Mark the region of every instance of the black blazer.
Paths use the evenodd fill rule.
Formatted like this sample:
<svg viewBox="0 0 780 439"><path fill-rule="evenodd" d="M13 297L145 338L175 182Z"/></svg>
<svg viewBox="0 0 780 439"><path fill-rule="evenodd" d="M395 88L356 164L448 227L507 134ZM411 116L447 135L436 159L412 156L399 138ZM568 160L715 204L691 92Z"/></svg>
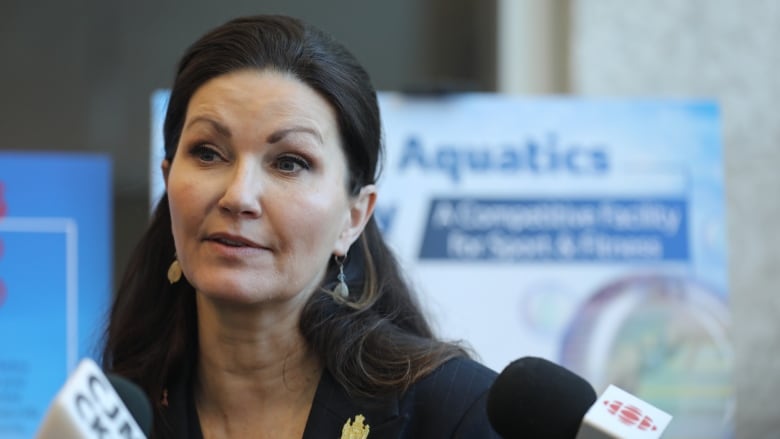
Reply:
<svg viewBox="0 0 780 439"><path fill-rule="evenodd" d="M327 371L323 371L304 432L303 439L340 439L344 424L362 414L370 430L368 439L387 439L410 438L428 439L441 438L469 438L480 439L501 438L491 429L486 412L486 399L489 388L496 376L495 372L472 360L463 357L448 361L432 373L411 386L409 390L399 397L378 398L367 401L351 398ZM164 420L170 429L166 437L174 438L203 439L188 379L179 381L179 386L171 388Z"/></svg>

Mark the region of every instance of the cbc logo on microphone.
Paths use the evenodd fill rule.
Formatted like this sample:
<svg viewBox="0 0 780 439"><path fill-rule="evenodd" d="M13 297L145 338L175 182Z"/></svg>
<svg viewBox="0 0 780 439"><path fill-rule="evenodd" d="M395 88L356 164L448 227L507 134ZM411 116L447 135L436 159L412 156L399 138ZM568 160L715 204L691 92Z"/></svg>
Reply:
<svg viewBox="0 0 780 439"><path fill-rule="evenodd" d="M641 409L629 404L625 404L618 400L605 400L604 403L609 413L617 417L619 421L626 425L631 427L635 426L642 431L656 431L657 427L653 422L652 418L642 413Z"/></svg>
<svg viewBox="0 0 780 439"><path fill-rule="evenodd" d="M136 439L144 436L138 436L138 430L131 422L131 416L111 387L111 385L102 374L92 373L86 377L86 384L73 395L73 402L80 419L91 433L100 438L117 438Z"/></svg>

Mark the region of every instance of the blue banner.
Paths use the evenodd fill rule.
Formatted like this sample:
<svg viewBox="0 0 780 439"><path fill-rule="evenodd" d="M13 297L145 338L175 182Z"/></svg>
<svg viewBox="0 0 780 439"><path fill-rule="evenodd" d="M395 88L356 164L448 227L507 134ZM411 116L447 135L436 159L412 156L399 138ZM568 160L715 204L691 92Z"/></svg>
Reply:
<svg viewBox="0 0 780 439"><path fill-rule="evenodd" d="M431 202L419 257L422 260L532 262L579 261L620 262L646 262L683 261L689 257L687 203L681 199L534 199L434 198Z"/></svg>
<svg viewBox="0 0 780 439"><path fill-rule="evenodd" d="M6 439L32 439L50 402L80 358L87 356L95 357L110 297L112 264L111 191L111 170L109 158L103 155L31 153L0 153L0 437Z"/></svg>

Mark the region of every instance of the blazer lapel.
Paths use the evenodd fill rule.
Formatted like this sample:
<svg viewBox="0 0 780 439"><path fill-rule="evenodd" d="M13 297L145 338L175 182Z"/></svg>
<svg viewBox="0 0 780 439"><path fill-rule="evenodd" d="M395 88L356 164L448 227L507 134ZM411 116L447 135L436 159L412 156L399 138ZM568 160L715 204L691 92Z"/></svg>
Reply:
<svg viewBox="0 0 780 439"><path fill-rule="evenodd" d="M364 424L369 426L369 432L368 439L395 439L400 437L407 418L399 414L399 400L395 397L378 398L367 401L350 398L347 393L330 374L327 370L324 370L317 389L304 433L303 439L341 439L342 429L347 422L354 422L356 416L361 415L365 416Z"/></svg>

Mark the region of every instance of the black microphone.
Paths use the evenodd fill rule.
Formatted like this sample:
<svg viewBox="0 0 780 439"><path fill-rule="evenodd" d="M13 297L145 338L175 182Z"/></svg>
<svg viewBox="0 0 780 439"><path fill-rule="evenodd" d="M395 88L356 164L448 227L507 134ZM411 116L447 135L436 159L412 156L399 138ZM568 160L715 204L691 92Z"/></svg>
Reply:
<svg viewBox="0 0 780 439"><path fill-rule="evenodd" d="M50 404L49 409L36 435L36 439L106 439L113 438L136 439L144 439L150 434L152 423L152 410L149 400L140 388L125 378L115 375L105 375L92 359L83 359Z"/></svg>
<svg viewBox="0 0 780 439"><path fill-rule="evenodd" d="M150 434L152 427L153 414L150 402L146 395L140 387L131 381L119 375L109 373L106 376L123 403L124 403L130 414L147 437Z"/></svg>
<svg viewBox="0 0 780 439"><path fill-rule="evenodd" d="M577 436L582 421L588 411L597 399L596 393L592 386L584 379L563 367L544 359L535 357L524 357L510 363L495 380L488 394L487 405L488 418L495 431L505 439L523 438L572 439Z"/></svg>

